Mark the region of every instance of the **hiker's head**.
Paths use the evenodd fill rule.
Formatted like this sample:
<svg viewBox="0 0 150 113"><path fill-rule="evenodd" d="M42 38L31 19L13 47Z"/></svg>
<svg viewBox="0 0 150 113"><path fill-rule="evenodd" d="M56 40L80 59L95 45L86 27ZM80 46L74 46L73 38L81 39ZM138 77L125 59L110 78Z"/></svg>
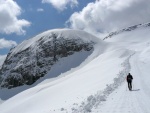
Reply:
<svg viewBox="0 0 150 113"><path fill-rule="evenodd" d="M129 74L130 76L130 73Z"/></svg>

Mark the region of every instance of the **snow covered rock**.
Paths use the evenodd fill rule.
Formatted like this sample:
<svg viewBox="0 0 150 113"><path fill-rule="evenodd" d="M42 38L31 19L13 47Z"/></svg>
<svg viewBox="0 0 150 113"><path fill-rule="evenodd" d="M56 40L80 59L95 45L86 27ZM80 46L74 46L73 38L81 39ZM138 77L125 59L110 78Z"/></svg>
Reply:
<svg viewBox="0 0 150 113"><path fill-rule="evenodd" d="M8 88L10 88L20 86L26 84L26 85L30 85L37 81L40 78L44 76L51 70L52 66L58 62L61 58L68 57L72 55L77 52L89 51L93 51L93 45L97 42L92 39L95 38L95 39L97 38L85 32L76 30L62 29L55 29L57 30L53 30L47 31L36 36L23 42L16 47L11 50L7 56L2 67L0 71L0 81L1 87Z"/></svg>
<svg viewBox="0 0 150 113"><path fill-rule="evenodd" d="M108 38L112 38L111 37L119 34L123 32L133 31L133 30L146 27L150 27L150 23L146 23L144 24L140 24L128 27L129 28L125 28L114 32L112 32L107 36L102 40L104 40Z"/></svg>

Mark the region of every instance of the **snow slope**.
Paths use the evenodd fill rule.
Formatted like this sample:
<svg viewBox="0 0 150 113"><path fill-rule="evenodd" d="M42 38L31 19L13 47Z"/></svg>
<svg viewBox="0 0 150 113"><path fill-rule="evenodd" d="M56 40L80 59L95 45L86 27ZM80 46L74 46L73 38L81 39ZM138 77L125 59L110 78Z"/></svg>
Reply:
<svg viewBox="0 0 150 113"><path fill-rule="evenodd" d="M120 49L118 50L109 52L103 55L96 58L85 66L72 73L61 78L48 83L39 85L26 91L21 93L5 102L0 106L0 111L4 113L8 113L12 111L16 113L24 113L37 112L35 113L47 112L47 113L56 111L57 113L61 112L61 108L70 109L74 103L80 103L89 96L93 94L99 90L104 90L106 86L106 82L108 84L112 83L114 78L116 77L119 72L124 67L120 67L123 59L124 61L130 52L128 54L126 50ZM126 53L127 55L126 57L121 56ZM12 105L10 104L15 101L16 102ZM7 106L10 106L10 109L7 109ZM116 69L112 68L116 66ZM119 57L117 56L121 57L123 58L117 58ZM29 108L30 109L25 109L25 108ZM41 109L36 109L39 108Z"/></svg>
<svg viewBox="0 0 150 113"><path fill-rule="evenodd" d="M150 96L149 98L150 92L150 74L149 76L150 70L149 71L150 63L150 57L149 59L150 53L150 47L149 42L150 44L150 37L149 39L150 33L149 34L150 29L148 28L144 28L142 29L136 30L131 32L119 34L118 36L112 37L112 39L108 39L107 41L112 41L116 43L118 42L122 45L131 50L131 49L135 51L135 53L130 59L130 63L131 71L130 71L134 78L133 83L133 90L131 91L128 90L126 82L124 82L122 86L121 86L117 89L108 97L106 102L102 103L102 105L97 107L93 109L92 113L129 113L127 112L136 113L149 113L150 111L149 105L150 103Z"/></svg>
<svg viewBox="0 0 150 113"><path fill-rule="evenodd" d="M134 77L133 86L133 91L128 91L126 82L108 97L107 102L103 103L104 104L96 108L91 112L93 113L129 113L127 112L136 113L149 113L150 111L149 105L150 103L150 96L149 98L150 92L149 82L150 80L149 70L150 62L144 62L138 57L142 56L138 53L136 53L130 60L131 68L131 72ZM144 56L148 58L150 57L146 56Z"/></svg>
<svg viewBox="0 0 150 113"><path fill-rule="evenodd" d="M34 87L24 91L13 97L9 99L0 105L0 113L56 113L86 113L90 112L95 113L125 113L129 112L138 113L150 113L149 103L150 105L150 82L149 84L150 78L149 72L150 62L149 56L150 54L150 27L144 27L130 32L123 32L119 34L105 40L104 45L95 45L94 51L83 63L72 71L70 70L69 72L61 74L61 76L54 79L48 79ZM128 91L126 82L125 81L125 76L130 72L133 76L134 80L133 81L133 91ZM103 51L101 48L103 47Z"/></svg>

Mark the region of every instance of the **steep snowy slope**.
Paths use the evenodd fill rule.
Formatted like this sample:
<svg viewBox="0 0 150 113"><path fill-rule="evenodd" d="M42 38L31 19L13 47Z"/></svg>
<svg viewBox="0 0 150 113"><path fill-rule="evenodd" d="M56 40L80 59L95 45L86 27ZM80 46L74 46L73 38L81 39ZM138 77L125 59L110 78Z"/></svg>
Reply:
<svg viewBox="0 0 150 113"><path fill-rule="evenodd" d="M22 92L15 96L9 99L0 105L0 113L56 113L86 113L91 112L96 113L121 113L121 112L125 113L129 112L140 113L149 113L150 111L149 107L150 101L149 97L150 93L150 86L149 82L150 78L149 74L150 72L149 68L150 64L149 56L150 46L150 28L143 26L144 27L127 32L122 32L119 34L106 39L103 42L96 39L98 41L93 50L91 54L83 63L73 70L68 71L67 73L63 73L58 77L54 79L48 79L39 84L34 87ZM128 92L125 81L125 77L130 71L134 78L134 87L132 92ZM91 40L95 41L95 38Z"/></svg>
<svg viewBox="0 0 150 113"><path fill-rule="evenodd" d="M16 94L24 90L32 87L38 84L42 81L51 78L55 79L55 77L59 76L59 78L62 73L69 71L68 73L74 72L74 71L78 69L76 67L80 68L81 67L92 60L96 57L106 49L107 44L103 42L94 36L82 31L77 30L61 29L57 29L53 30L47 31L35 37L25 41L20 44L15 48L11 50L6 59L4 64L3 65L3 69L0 71L3 71L3 76L1 75L3 80L1 84L7 83L9 89L13 83L16 85L22 85L20 84L16 84L21 78L21 80L23 84L26 79L25 78L27 76L31 76L30 79L32 75L36 76L36 73L42 71L46 70L46 74L41 78L37 80L34 84L30 85L24 85L16 88L12 88L8 90L8 89L4 88L0 90L0 97L2 100L6 100ZM55 34L57 36L56 51L57 53L59 49L62 53L62 57L60 52L59 55L56 55L57 61L53 61L53 59L54 55L49 56L49 55L46 56L44 55L54 51L50 51L53 44L53 40ZM37 61L43 64L42 68L41 66L36 65ZM22 68L22 70L18 72L13 73L15 69L20 70L18 69ZM13 82L16 77L20 78L16 80L18 81ZM66 52L63 52L62 48L65 48ZM25 71L29 72L24 74L24 69ZM40 57L39 60L37 60L37 57ZM9 80L10 82L5 81L5 80ZM95 48L99 48L100 49L95 49ZM13 75L15 76L10 76Z"/></svg>
<svg viewBox="0 0 150 113"><path fill-rule="evenodd" d="M73 112L77 104L79 105L86 100L86 98L90 96L91 95L95 94L99 91L108 90L109 86L105 86L108 84L112 84L113 87L114 85L114 90L120 84L121 84L124 79L123 76L127 73L129 72L129 68L125 68L128 63L128 58L134 53L124 48L118 48L111 44L107 44L103 42L97 40L97 44L94 48L94 50L92 54L88 57L83 64L78 67L74 72L70 71L61 75L63 77L59 77L53 80L46 80L44 81L40 84L34 87L19 94L3 103L0 107L0 112L7 113L11 111L18 113L22 112L23 113L29 113L33 112L40 113L44 112L47 113L56 111L57 113L62 112L69 111ZM88 110L85 103L85 106L83 105L82 109L86 111ZM6 106L12 106L8 109L6 109ZM89 62L89 59L93 59L93 60ZM123 78L122 80L117 78L119 78L119 77ZM11 105L14 100L16 102ZM109 93L109 90L104 93ZM116 81L120 81L117 84ZM114 77L115 79L116 77L115 82L114 81ZM29 108L30 109L25 109L25 108ZM126 64L125 66L124 64L125 62ZM124 71L124 74L120 74L123 73ZM94 40L96 39L91 39Z"/></svg>
<svg viewBox="0 0 150 113"><path fill-rule="evenodd" d="M127 84L125 83L109 96L106 102L103 103L103 105L99 106L98 107L93 109L92 112L93 113L97 112L98 113L125 113L129 112L134 113L149 113L150 111L149 105L150 103L150 96L149 98L150 92L150 69L149 71L150 63L150 28L141 28L131 32L122 33L111 38L106 39L106 41L113 42L121 46L123 46L131 50L135 51L134 55L130 58L130 63L131 71L130 71L133 76L133 91L130 92L127 87Z"/></svg>
<svg viewBox="0 0 150 113"><path fill-rule="evenodd" d="M105 89L107 87L106 84L112 84L115 77L117 77L121 70L125 70L128 72L129 70L122 66L121 65L128 57L132 53L124 49L119 49L115 48L117 49L113 51L108 51L107 53L103 54L96 58L92 61L81 68L72 73L68 74L64 74L64 77L55 80L50 82L42 83L39 85L24 92L23 92L16 96L3 103L0 107L0 111L4 113L8 113L12 111L16 113L22 112L23 113L29 113L33 112L40 113L44 112L49 113L49 112L53 113L55 111L57 113L61 112L61 110L65 109L73 111L72 106L76 104L73 103L80 103L86 99L87 97L96 93L100 90L101 91ZM10 109L6 109L7 106L10 106ZM10 104L15 101L16 102L12 105Z"/></svg>

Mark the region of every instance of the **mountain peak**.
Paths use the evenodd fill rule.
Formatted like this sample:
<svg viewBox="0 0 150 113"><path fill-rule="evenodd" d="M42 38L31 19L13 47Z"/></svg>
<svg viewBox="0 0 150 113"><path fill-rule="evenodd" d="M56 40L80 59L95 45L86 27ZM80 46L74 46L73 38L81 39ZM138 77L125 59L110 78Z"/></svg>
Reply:
<svg viewBox="0 0 150 113"><path fill-rule="evenodd" d="M30 85L37 81L40 78L44 76L50 71L53 66L53 65L57 64L60 60L66 57L70 57L78 52L88 52L87 56L80 59L84 60L82 59L88 57L89 53L90 55L94 49L94 45L97 43L102 43L104 42L94 36L83 31L78 30L64 29L53 29L55 30L50 30L42 33L30 39L24 41L16 47L12 49L11 50L7 56L7 57L0 71L2 75L1 81L1 86L4 87L8 88L20 86L26 84L26 85ZM55 77L59 75L57 75L51 75L51 77ZM78 62L78 65L82 63Z"/></svg>

